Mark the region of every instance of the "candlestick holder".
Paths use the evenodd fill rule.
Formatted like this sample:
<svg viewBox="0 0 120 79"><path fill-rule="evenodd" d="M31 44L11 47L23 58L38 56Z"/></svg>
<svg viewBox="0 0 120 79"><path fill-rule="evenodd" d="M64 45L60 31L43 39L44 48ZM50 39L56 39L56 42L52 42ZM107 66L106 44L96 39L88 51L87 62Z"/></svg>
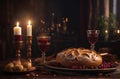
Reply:
<svg viewBox="0 0 120 79"><path fill-rule="evenodd" d="M14 42L15 46L16 54L16 58L19 63L21 63L21 59L20 61L21 55L21 50L23 43L23 41L16 41Z"/></svg>
<svg viewBox="0 0 120 79"><path fill-rule="evenodd" d="M32 49L31 50L32 40L32 36L27 36L27 58L28 60L31 64L32 65L31 57L31 53Z"/></svg>

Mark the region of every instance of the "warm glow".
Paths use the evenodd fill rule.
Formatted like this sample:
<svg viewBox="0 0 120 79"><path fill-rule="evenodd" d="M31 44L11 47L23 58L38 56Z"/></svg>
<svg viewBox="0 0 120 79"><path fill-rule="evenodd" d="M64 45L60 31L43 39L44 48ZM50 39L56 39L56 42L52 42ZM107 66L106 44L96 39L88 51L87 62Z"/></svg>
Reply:
<svg viewBox="0 0 120 79"><path fill-rule="evenodd" d="M59 22L58 27L61 27L61 24Z"/></svg>
<svg viewBox="0 0 120 79"><path fill-rule="evenodd" d="M31 23L30 19L28 22L28 25L32 24Z"/></svg>
<svg viewBox="0 0 120 79"><path fill-rule="evenodd" d="M120 32L120 30L117 30L118 35Z"/></svg>
<svg viewBox="0 0 120 79"><path fill-rule="evenodd" d="M105 30L106 35L108 32L108 30Z"/></svg>
<svg viewBox="0 0 120 79"><path fill-rule="evenodd" d="M68 22L68 18L66 18L66 22Z"/></svg>
<svg viewBox="0 0 120 79"><path fill-rule="evenodd" d="M17 22L17 26L19 26L19 22Z"/></svg>
<svg viewBox="0 0 120 79"><path fill-rule="evenodd" d="M22 35L22 29L19 25L19 22L17 22L16 25L17 26L13 28L14 32L14 35Z"/></svg>

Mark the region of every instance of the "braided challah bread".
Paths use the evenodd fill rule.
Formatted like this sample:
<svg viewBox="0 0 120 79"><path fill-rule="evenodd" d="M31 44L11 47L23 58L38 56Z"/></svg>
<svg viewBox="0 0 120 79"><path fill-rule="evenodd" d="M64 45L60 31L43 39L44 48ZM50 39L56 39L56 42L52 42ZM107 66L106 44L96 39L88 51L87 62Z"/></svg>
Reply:
<svg viewBox="0 0 120 79"><path fill-rule="evenodd" d="M56 57L56 61L58 62L65 67L72 67L73 65L77 65L80 66L78 65L83 65L87 67L96 66L100 65L102 63L102 59L101 55L97 54L97 52L93 51L83 48L71 48L67 49L62 51L63 52L58 53Z"/></svg>

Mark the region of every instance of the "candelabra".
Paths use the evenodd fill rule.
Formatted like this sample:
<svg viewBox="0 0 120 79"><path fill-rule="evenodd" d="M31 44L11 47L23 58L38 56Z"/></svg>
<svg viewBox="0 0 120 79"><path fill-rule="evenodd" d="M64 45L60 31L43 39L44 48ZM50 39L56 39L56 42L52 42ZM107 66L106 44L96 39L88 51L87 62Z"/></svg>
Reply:
<svg viewBox="0 0 120 79"><path fill-rule="evenodd" d="M32 64L31 58L31 54L32 48L31 50L32 40L32 36L27 36L27 55L28 61Z"/></svg>

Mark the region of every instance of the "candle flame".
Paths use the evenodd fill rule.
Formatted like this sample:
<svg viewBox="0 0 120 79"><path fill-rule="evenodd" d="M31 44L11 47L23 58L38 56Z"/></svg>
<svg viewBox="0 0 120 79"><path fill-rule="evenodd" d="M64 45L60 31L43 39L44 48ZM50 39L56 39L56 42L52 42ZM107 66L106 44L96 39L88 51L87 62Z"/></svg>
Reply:
<svg viewBox="0 0 120 79"><path fill-rule="evenodd" d="M30 19L28 22L28 25L32 24L31 23Z"/></svg>
<svg viewBox="0 0 120 79"><path fill-rule="evenodd" d="M108 32L108 30L105 30L106 35Z"/></svg>
<svg viewBox="0 0 120 79"><path fill-rule="evenodd" d="M17 22L17 26L19 26L19 22Z"/></svg>

